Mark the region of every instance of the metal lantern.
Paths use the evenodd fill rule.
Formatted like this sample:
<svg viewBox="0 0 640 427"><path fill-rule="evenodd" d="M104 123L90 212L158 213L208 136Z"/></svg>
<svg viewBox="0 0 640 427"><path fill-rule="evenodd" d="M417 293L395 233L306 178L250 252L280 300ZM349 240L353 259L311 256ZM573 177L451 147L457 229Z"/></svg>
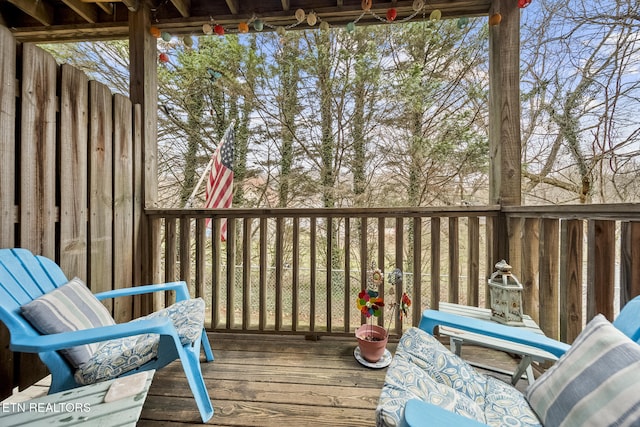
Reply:
<svg viewBox="0 0 640 427"><path fill-rule="evenodd" d="M488 281L490 292L491 319L501 323L513 326L523 326L522 299L523 286L511 272L512 267L503 259L495 265L496 271L493 273Z"/></svg>

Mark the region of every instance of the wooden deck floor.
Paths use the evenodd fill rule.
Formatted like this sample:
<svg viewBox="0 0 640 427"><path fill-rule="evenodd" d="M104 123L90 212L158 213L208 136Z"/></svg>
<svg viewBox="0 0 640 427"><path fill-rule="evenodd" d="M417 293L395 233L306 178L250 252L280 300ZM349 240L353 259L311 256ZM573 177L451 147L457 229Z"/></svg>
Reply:
<svg viewBox="0 0 640 427"><path fill-rule="evenodd" d="M208 424L220 426L375 426L375 409L386 371L371 369L359 365L353 356L355 338L324 337L318 341L307 341L301 336L286 336L231 334L211 334L210 338L216 361L202 364L203 373L214 405L215 414ZM138 426L174 426L201 423L198 412L180 365L175 362L156 373ZM467 359L489 365L511 369L518 363L506 354L470 346L463 349L463 356ZM520 380L518 388L526 388L526 381ZM395 351L395 343L389 343L389 350ZM492 374L504 378L500 374Z"/></svg>

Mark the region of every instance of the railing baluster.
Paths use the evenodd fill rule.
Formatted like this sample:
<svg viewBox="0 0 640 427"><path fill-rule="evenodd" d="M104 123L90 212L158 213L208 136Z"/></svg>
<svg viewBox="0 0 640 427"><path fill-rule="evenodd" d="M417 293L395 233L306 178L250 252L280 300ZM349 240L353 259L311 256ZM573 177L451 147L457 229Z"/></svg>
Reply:
<svg viewBox="0 0 640 427"><path fill-rule="evenodd" d="M252 219L247 217L243 218L243 246L242 250L243 254L242 286L243 290L243 301L242 326L245 330L251 328L251 268L252 264L251 253L251 231Z"/></svg>
<svg viewBox="0 0 640 427"><path fill-rule="evenodd" d="M206 235L206 227L204 218L196 218L196 228L195 235L196 239L195 256L195 297L205 297L205 263L206 255L205 251Z"/></svg>
<svg viewBox="0 0 640 427"><path fill-rule="evenodd" d="M539 323L540 318L539 279L540 265L539 261L540 257L540 218L525 218L524 229L524 235L522 245L522 266L520 280L523 285L523 312L530 315L535 322Z"/></svg>
<svg viewBox="0 0 640 427"><path fill-rule="evenodd" d="M376 260L378 266L384 266L385 260L385 233L386 229L385 224L385 218L381 216L378 220L378 241L377 262ZM385 325L385 316L383 311L381 315L378 319L378 325ZM363 283L365 286L367 282L367 271L369 268L368 264L364 266L365 272L365 280ZM397 230L396 232L396 239L397 237Z"/></svg>
<svg viewBox="0 0 640 427"><path fill-rule="evenodd" d="M282 293L283 291L283 251L284 227L283 225L284 219L283 217L276 218L275 261L275 328L278 332L282 329L283 311L282 301L283 297Z"/></svg>
<svg viewBox="0 0 640 427"><path fill-rule="evenodd" d="M315 319L316 321L316 297L317 275L316 271L317 267L317 218L313 215L310 219L310 257L309 261L310 267L310 317L309 321L310 323L309 327L311 332L316 331Z"/></svg>
<svg viewBox="0 0 640 427"><path fill-rule="evenodd" d="M350 217L344 217L344 228L345 232L344 241L345 241L344 248L344 314L344 332L350 332L350 310L352 298L351 292L350 279L351 256L350 255L351 240L350 221Z"/></svg>
<svg viewBox="0 0 640 427"><path fill-rule="evenodd" d="M326 217L326 267L326 328L327 332L332 332L332 290L333 254L333 222L332 217Z"/></svg>
<svg viewBox="0 0 640 427"><path fill-rule="evenodd" d="M448 217L448 223L449 233L448 237L449 255L448 253L449 269L448 292L448 301L452 303L460 303L459 286L459 277L460 273L459 258L460 254L459 245L459 223L457 217Z"/></svg>
<svg viewBox="0 0 640 427"><path fill-rule="evenodd" d="M480 223L478 217L468 217L468 248L467 255L468 259L467 270L467 305L474 306L479 306L479 283L480 279L479 275L480 263Z"/></svg>
<svg viewBox="0 0 640 427"><path fill-rule="evenodd" d="M441 255L440 236L440 230L441 222L439 217L432 217L431 220L431 295L430 308L437 310L439 309L439 304L441 288L440 283L440 259Z"/></svg>
<svg viewBox="0 0 640 427"><path fill-rule="evenodd" d="M292 330L297 331L299 327L299 295L300 291L299 287L300 277L300 261L299 257L300 247L300 217L294 217L292 226Z"/></svg>
<svg viewBox="0 0 640 427"><path fill-rule="evenodd" d="M415 308L421 306L422 294L422 284L421 280L422 272L422 217L413 217L413 231L414 235L413 244L413 266L411 266L413 275L413 279L412 283L413 291L411 298L415 302L412 311L412 324L416 325L419 324L421 317L421 310ZM403 293L399 292L396 297L396 302L399 304Z"/></svg>
<svg viewBox="0 0 640 427"><path fill-rule="evenodd" d="M235 270L236 260L236 219L230 216L227 220L226 256L227 262L226 276L227 300L227 329L233 329L235 325L235 280L236 274Z"/></svg>
<svg viewBox="0 0 640 427"><path fill-rule="evenodd" d="M176 218L167 218L165 224L165 278L166 282L172 282L178 279L176 268L178 262L176 244L177 235ZM168 306L175 303L175 291L165 291L165 304Z"/></svg>
<svg viewBox="0 0 640 427"><path fill-rule="evenodd" d="M220 311L221 305L221 287L222 269L221 256L222 248L221 239L220 235L221 231L221 218L216 218L211 221L212 235L211 234L212 249L212 321L212 328L216 328L219 327L221 320L221 315Z"/></svg>
<svg viewBox="0 0 640 427"><path fill-rule="evenodd" d="M267 321L267 288L268 266L267 254L268 232L268 221L266 217L260 217L259 243L260 247L259 251L260 255L259 264L259 310L258 317L259 315L258 326L259 330L263 331L266 329Z"/></svg>

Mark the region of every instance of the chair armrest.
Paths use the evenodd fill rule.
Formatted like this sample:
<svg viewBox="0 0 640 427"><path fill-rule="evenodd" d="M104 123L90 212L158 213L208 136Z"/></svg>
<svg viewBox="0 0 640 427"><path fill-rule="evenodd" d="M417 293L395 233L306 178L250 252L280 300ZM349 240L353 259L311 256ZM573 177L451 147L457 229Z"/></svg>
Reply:
<svg viewBox="0 0 640 427"><path fill-rule="evenodd" d="M406 403L404 411L403 427L440 426L473 427L486 427L486 425L477 421L444 409L436 405L415 399L411 399Z"/></svg>
<svg viewBox="0 0 640 427"><path fill-rule="evenodd" d="M161 284L147 285L124 288L98 293L94 296L99 300L114 298L125 296L137 295L165 291L176 290L176 301L181 301L190 299L188 288L186 282L182 281L172 282Z"/></svg>
<svg viewBox="0 0 640 427"><path fill-rule="evenodd" d="M130 336L152 333L173 336L179 345L180 343L175 328L169 318L165 317L146 319L119 324L75 331L44 335L35 337L32 335L23 335L11 336L10 347L11 351L21 352L36 353L48 351L54 351L81 345L105 341Z"/></svg>
<svg viewBox="0 0 640 427"><path fill-rule="evenodd" d="M440 311L432 310L424 310L419 327L419 328L431 334L436 326L442 325L478 334L514 342L543 350L552 354L559 358L571 347L569 345L534 332L511 326L504 325L493 322L470 318Z"/></svg>

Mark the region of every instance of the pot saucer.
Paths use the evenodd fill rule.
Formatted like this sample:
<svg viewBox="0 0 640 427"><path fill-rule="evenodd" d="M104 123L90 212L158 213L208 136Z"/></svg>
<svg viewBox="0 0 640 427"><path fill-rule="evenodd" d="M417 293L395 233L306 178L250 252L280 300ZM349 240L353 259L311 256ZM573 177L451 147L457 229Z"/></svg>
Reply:
<svg viewBox="0 0 640 427"><path fill-rule="evenodd" d="M392 356L389 350L385 349L384 353L380 360L376 362L370 362L364 359L361 354L360 348L357 345L354 350L354 356L357 361L362 365L371 368L378 369L388 367L392 360Z"/></svg>

